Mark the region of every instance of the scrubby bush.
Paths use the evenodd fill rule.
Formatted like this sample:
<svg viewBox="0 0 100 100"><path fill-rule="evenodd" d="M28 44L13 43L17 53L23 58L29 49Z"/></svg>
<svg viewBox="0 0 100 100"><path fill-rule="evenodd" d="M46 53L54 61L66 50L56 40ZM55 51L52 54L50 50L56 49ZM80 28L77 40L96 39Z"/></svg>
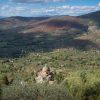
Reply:
<svg viewBox="0 0 100 100"><path fill-rule="evenodd" d="M59 72L61 73L56 74L55 76L55 80L56 80L58 84L62 82L64 80L64 76L63 73Z"/></svg>
<svg viewBox="0 0 100 100"><path fill-rule="evenodd" d="M12 85L8 87L3 87L2 90L3 88L2 95L2 100L72 100L71 97L66 89L67 88L62 87L59 85L52 85L52 86L44 84L35 84L31 85L27 85L25 86L19 85Z"/></svg>
<svg viewBox="0 0 100 100"><path fill-rule="evenodd" d="M95 82L94 84L90 84L86 86L83 90L82 96L82 100L99 100L100 98L100 82Z"/></svg>
<svg viewBox="0 0 100 100"><path fill-rule="evenodd" d="M85 75L87 75L85 71L83 71L80 73L80 77L83 84L85 84L87 80L87 76Z"/></svg>

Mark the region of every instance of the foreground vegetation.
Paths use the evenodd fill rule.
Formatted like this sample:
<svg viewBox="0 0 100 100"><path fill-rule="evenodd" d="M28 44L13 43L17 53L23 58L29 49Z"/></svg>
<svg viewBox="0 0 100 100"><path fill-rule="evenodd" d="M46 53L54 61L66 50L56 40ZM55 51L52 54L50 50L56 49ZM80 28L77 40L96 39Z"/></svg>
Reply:
<svg viewBox="0 0 100 100"><path fill-rule="evenodd" d="M51 100L99 100L100 98L100 61L100 55L99 57L100 52L99 50L83 51L81 51L73 49L58 49L52 52L42 53L31 53L26 56L24 56L20 58L16 58L8 59L9 58L0 59L0 77L1 95L1 99L4 100ZM42 84L37 84L35 83L35 79L36 71L44 66L46 64L53 70L55 74L55 78L56 82L54 85Z"/></svg>

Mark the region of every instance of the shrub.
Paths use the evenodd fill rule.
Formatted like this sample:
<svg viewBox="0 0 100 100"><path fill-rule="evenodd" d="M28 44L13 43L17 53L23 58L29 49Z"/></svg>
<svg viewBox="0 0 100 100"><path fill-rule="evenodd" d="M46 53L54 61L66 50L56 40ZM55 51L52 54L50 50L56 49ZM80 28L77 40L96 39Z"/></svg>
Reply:
<svg viewBox="0 0 100 100"><path fill-rule="evenodd" d="M59 72L61 73L56 74L55 76L55 80L56 80L58 84L62 82L64 80L64 76L63 73Z"/></svg>
<svg viewBox="0 0 100 100"><path fill-rule="evenodd" d="M80 74L80 76L82 83L86 83L87 79L87 76L85 75L87 75L85 71L82 71Z"/></svg>
<svg viewBox="0 0 100 100"><path fill-rule="evenodd" d="M28 85L24 86L20 85L12 85L8 87L3 87L2 96L2 100L71 100L71 97L68 93L66 89L58 85L52 85L52 86L44 84L35 84L33 85Z"/></svg>
<svg viewBox="0 0 100 100"><path fill-rule="evenodd" d="M84 89L82 95L82 100L99 100L100 96L100 82L96 82L92 85L87 85Z"/></svg>

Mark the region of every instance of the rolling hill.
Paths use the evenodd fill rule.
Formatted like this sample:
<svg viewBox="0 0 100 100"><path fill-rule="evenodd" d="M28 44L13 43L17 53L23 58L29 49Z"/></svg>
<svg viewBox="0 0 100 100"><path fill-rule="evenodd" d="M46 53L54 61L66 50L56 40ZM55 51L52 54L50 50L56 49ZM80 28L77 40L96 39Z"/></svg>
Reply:
<svg viewBox="0 0 100 100"><path fill-rule="evenodd" d="M78 17L82 18L87 19L92 21L100 26L100 11L95 11L97 12L94 12L84 15Z"/></svg>
<svg viewBox="0 0 100 100"><path fill-rule="evenodd" d="M46 31L47 29L47 31L59 29L66 29L73 28L86 30L87 26L87 21L76 17L68 16L60 16L56 17L36 17L38 18L32 17L34 18L30 17L29 18L25 17L13 17L5 18L1 20L0 21L0 25L3 30L3 28L6 29L12 29L18 27L24 26L26 29L27 30L31 30L36 31L34 30L40 31L44 31L42 30Z"/></svg>
<svg viewBox="0 0 100 100"><path fill-rule="evenodd" d="M71 16L62 16L44 17L22 17L18 16L14 17L11 17L0 19L0 56L3 57L18 57L24 50L24 53L29 52L39 52L43 51L46 52L51 51L55 49L66 48L73 48L81 50L81 49L86 50L93 48L97 49L98 47L99 49L99 39L96 41L98 41L97 43L95 42L99 35L97 35L94 34L98 34L99 34L99 30L97 33L93 34L95 35L95 41L94 39L90 38L94 36L90 34L88 34L88 29L90 26L89 27L90 20L87 19L95 18L93 17L96 15L97 15L99 19L99 12L95 12L90 14L77 17ZM92 18L88 17L88 16L90 15L91 17ZM85 37L84 35L85 33ZM89 35L86 35L87 34Z"/></svg>
<svg viewBox="0 0 100 100"><path fill-rule="evenodd" d="M15 16L16 17L12 17L2 18L0 21L0 29L5 29L3 30L8 29L10 29L22 26L26 26L27 25L31 22L33 23L39 21L49 18L50 17L33 17L35 18L31 17L27 17Z"/></svg>

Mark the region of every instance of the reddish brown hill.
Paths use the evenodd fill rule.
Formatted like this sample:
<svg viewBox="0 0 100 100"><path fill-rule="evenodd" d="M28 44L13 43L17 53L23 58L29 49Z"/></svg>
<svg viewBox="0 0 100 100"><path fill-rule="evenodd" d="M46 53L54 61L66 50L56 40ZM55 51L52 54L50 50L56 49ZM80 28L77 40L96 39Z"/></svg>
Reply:
<svg viewBox="0 0 100 100"><path fill-rule="evenodd" d="M43 20L50 18L48 17L25 17L15 16L17 17L12 17L4 18L0 19L0 29L12 29L18 27L20 28L22 26L26 26L27 27L32 23L33 23Z"/></svg>
<svg viewBox="0 0 100 100"><path fill-rule="evenodd" d="M23 31L25 33L30 33L38 31L41 32L50 32L58 30L67 30L72 28L81 30L85 30L83 31L87 30L88 24L89 23L85 20L80 18L68 16L60 16L58 17L52 17L48 19L36 22L35 23L31 22L30 23L28 26L29 28Z"/></svg>

